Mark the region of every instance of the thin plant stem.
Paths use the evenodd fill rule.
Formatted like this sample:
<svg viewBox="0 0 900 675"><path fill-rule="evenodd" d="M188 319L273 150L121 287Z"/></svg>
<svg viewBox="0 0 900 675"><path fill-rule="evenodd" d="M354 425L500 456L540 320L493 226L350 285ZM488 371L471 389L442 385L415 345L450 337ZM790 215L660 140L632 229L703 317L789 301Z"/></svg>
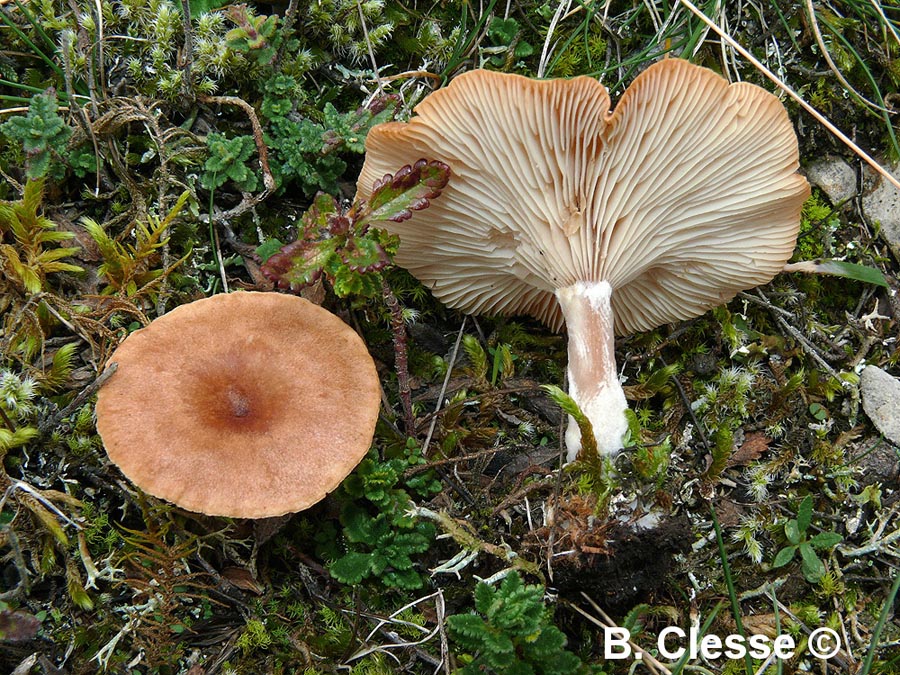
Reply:
<svg viewBox="0 0 900 675"><path fill-rule="evenodd" d="M689 0L677 0L705 23L722 39L738 52L771 81L795 101L821 124L890 183L900 190L900 182L883 167L798 94L786 83L779 78L727 33L720 28Z"/></svg>
<svg viewBox="0 0 900 675"><path fill-rule="evenodd" d="M879 640L890 615L900 588L900 572L898 572L890 591L884 603L877 623L871 634L870 643L870 647L867 653L860 671L858 675L869 675L874 662Z"/></svg>
<svg viewBox="0 0 900 675"><path fill-rule="evenodd" d="M386 281L382 278L382 289L385 302L391 316L391 326L395 359L395 369L398 380L399 395L407 434L411 436L415 435L415 420L412 409L410 384L409 379L407 341L406 329L402 311L396 296Z"/></svg>
<svg viewBox="0 0 900 675"><path fill-rule="evenodd" d="M0 11L0 19L43 61L60 77L65 77L62 69L39 48L24 34L14 22L7 17L5 12Z"/></svg>
<svg viewBox="0 0 900 675"><path fill-rule="evenodd" d="M746 643L747 636L741 617L741 611L728 560L721 529L714 506L710 503L710 510L712 521L715 531L717 544L722 565L723 573L737 630ZM753 675L752 660L748 651L745 655L745 667L748 675Z"/></svg>

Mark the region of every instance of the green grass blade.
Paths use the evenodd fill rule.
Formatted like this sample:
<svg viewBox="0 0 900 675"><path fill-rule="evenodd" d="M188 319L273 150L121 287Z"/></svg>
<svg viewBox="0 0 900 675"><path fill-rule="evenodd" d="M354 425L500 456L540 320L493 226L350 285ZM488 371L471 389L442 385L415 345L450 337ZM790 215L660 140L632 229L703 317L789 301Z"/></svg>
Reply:
<svg viewBox="0 0 900 675"><path fill-rule="evenodd" d="M777 636L782 634L781 629L781 623L779 607L775 594L775 588L773 584L771 592L771 596L773 604L773 609L775 621L775 635ZM776 658L776 675L783 675L783 666L782 659Z"/></svg>
<svg viewBox="0 0 900 675"><path fill-rule="evenodd" d="M16 6L23 14L47 46L50 48L51 52L55 52L57 50L57 46L51 38L46 33L43 28L37 20L19 0L13 0Z"/></svg>
<svg viewBox="0 0 900 675"><path fill-rule="evenodd" d="M16 103L23 104L27 105L31 99L26 97L20 97L8 95L0 95L0 101L3 101L11 103Z"/></svg>
<svg viewBox="0 0 900 675"><path fill-rule="evenodd" d="M866 62L842 33L823 17L817 17L820 23L827 27L832 34L853 56L870 85L876 102L882 109L886 107L885 102L877 83ZM894 156L900 156L900 146L888 113L883 111L877 112L872 112L882 119L893 147ZM870 107L860 100L858 95L853 90L847 90L848 94L868 111L871 111Z"/></svg>
<svg viewBox="0 0 900 675"><path fill-rule="evenodd" d="M720 526L714 506L710 503L710 511L715 531L718 548L723 569L724 576L733 614L738 632L746 643L747 637L741 618L741 611L730 568ZM747 675L754 675L752 659L747 651L745 655L745 666Z"/></svg>
<svg viewBox="0 0 900 675"><path fill-rule="evenodd" d="M6 15L6 11L0 10L0 19L40 58L61 78L65 79L63 70L27 37L11 19Z"/></svg>
<svg viewBox="0 0 900 675"><path fill-rule="evenodd" d="M722 606L720 602L712 611L700 628L698 639L702 639L706 634ZM671 675L681 675L690 658L690 652L686 649L682 656L671 669Z"/></svg>
<svg viewBox="0 0 900 675"><path fill-rule="evenodd" d="M897 573L896 578L884 603L877 623L871 634L869 651L868 651L862 667L858 675L869 675L873 664L879 640L886 624L895 602L897 595L900 590L900 573Z"/></svg>
<svg viewBox="0 0 900 675"><path fill-rule="evenodd" d="M487 21L492 15L493 9L498 0L491 0L483 10L473 31L467 35L466 32L466 10L469 5L463 2L460 36L452 54L441 74L445 80L449 75L459 64L462 60L462 56L475 44Z"/></svg>
<svg viewBox="0 0 900 675"><path fill-rule="evenodd" d="M0 79L0 85L6 86L14 89L18 89L22 91L32 92L38 94L43 93L45 89L2 79ZM31 99L25 98L25 102ZM65 91L61 93L65 96Z"/></svg>
<svg viewBox="0 0 900 675"><path fill-rule="evenodd" d="M888 284L884 274L876 268L870 267L863 265L836 260L823 260L815 262L816 272L850 279L887 288Z"/></svg>

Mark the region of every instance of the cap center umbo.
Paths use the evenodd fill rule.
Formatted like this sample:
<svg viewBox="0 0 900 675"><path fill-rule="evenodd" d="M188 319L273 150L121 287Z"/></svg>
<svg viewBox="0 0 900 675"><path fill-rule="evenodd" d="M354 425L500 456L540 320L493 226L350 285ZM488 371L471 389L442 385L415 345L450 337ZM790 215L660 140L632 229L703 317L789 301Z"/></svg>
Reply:
<svg viewBox="0 0 900 675"><path fill-rule="evenodd" d="M211 403L212 412L216 424L221 427L223 431L232 432L263 432L268 428L272 413L273 402L259 388L242 383L227 382L222 384Z"/></svg>
<svg viewBox="0 0 900 675"><path fill-rule="evenodd" d="M281 404L271 393L270 388L253 376L252 369L233 367L218 369L202 369L187 387L187 400L195 412L195 420L216 433L263 433L268 430L274 418L281 409Z"/></svg>
<svg viewBox="0 0 900 675"><path fill-rule="evenodd" d="M243 418L249 416L252 411L250 400L246 394L238 389L233 387L228 387L225 392L226 404L232 416L236 418Z"/></svg>

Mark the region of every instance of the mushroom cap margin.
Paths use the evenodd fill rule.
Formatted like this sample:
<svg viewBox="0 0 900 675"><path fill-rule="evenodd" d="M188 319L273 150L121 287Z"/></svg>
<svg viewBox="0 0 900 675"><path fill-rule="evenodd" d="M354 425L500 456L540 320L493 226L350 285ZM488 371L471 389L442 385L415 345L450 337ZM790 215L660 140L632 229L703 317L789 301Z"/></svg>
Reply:
<svg viewBox="0 0 900 675"><path fill-rule="evenodd" d="M444 303L471 313L528 313L559 329L563 320L552 292L582 280L611 282L616 333L624 334L695 316L730 299L737 292L769 281L790 257L796 241L802 205L810 190L800 173L797 141L790 121L778 98L754 84L730 83L710 70L676 59L665 59L648 68L635 79L612 112L606 88L590 78L539 81L515 75L478 71L465 73L418 105L410 122L379 125L368 134L366 159L358 184L358 197L366 198L374 180L420 158L437 159L452 167L451 182L431 206L404 222L382 224L402 239L396 260L426 284Z"/></svg>

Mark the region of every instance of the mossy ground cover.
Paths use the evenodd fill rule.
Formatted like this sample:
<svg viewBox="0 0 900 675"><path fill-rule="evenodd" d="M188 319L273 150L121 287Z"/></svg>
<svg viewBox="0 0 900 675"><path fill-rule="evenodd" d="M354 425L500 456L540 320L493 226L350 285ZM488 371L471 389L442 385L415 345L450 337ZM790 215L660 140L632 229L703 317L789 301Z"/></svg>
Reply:
<svg viewBox="0 0 900 675"><path fill-rule="evenodd" d="M378 122L407 118L416 102L460 72L479 67L528 75L601 77L616 98L644 66L668 53L776 91L775 86L683 2L411 3L388 0L228 4L197 0L11 0L0 9L0 673L556 673L900 673L898 452L861 411L859 372L868 363L897 374L897 250L861 207L868 186L859 157L789 97L784 99L799 136L803 166L827 156L844 158L860 177L848 198L834 201L816 188L805 210L794 260L830 259L878 270L879 274L785 274L698 318L616 341L631 410L631 446L608 465L561 467L565 340L528 318L465 317L441 305L405 271L387 264L397 242L347 216L368 130ZM111 352L126 334L180 304L226 290L273 290L262 266L279 248L300 238L328 264L304 269L299 288L359 329L378 365L386 398L370 455L334 494L304 514L256 522L203 517L144 496L107 461L94 426L93 401ZM900 78L900 15L894 3L846 0L830 3L705 3L697 9L871 154L887 164L900 158L895 126ZM788 635L797 647L792 658L678 659L659 652L656 636L672 626L705 634ZM606 658L605 629L626 628L643 660ZM841 650L826 662L809 655L809 634L825 626L840 638ZM638 530L627 523L646 512L655 524Z"/></svg>

